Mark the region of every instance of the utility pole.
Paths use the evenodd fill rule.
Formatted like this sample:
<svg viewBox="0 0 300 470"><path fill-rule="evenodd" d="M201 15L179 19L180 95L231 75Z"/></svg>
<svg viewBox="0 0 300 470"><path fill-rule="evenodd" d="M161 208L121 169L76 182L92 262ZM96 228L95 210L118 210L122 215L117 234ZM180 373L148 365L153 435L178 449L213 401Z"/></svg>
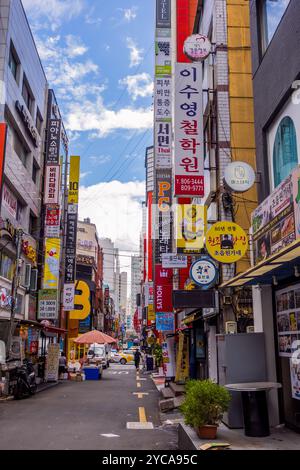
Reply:
<svg viewBox="0 0 300 470"><path fill-rule="evenodd" d="M16 256L16 264L13 278L12 282L11 301L11 308L10 321L8 341L8 357L11 358L12 356L12 339L14 330L15 316L17 300L17 293L19 285L20 280L19 276L20 268L21 244L22 242L23 230L21 229L17 229L15 234Z"/></svg>

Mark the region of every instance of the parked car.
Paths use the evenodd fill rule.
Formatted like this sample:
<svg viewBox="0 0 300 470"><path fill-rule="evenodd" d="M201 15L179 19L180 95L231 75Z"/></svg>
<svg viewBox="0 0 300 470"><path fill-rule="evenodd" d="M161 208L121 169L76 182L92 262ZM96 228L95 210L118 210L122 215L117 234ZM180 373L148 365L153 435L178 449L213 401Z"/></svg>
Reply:
<svg viewBox="0 0 300 470"><path fill-rule="evenodd" d="M127 364L127 363L135 361L134 360L134 351L130 350L118 350L120 351L111 352L111 362L119 363L123 365Z"/></svg>
<svg viewBox="0 0 300 470"><path fill-rule="evenodd" d="M87 358L90 363L102 364L103 368L109 367L109 365L111 354L110 346L107 344L101 344L95 343L91 345L87 354Z"/></svg>

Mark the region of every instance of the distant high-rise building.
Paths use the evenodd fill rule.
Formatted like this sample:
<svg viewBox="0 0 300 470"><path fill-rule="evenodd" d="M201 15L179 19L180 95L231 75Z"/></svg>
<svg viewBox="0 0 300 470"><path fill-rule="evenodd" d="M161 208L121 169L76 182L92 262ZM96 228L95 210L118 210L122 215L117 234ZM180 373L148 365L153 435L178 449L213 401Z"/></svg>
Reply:
<svg viewBox="0 0 300 470"><path fill-rule="evenodd" d="M131 315L133 316L135 312L137 305L137 295L141 293L141 260L140 256L135 255L131 257Z"/></svg>

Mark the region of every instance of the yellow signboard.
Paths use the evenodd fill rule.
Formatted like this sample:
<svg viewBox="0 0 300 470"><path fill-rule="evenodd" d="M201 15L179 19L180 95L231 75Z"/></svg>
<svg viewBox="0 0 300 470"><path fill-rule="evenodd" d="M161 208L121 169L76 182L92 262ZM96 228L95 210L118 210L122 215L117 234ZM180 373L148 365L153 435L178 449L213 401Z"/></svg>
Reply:
<svg viewBox="0 0 300 470"><path fill-rule="evenodd" d="M198 253L204 246L204 238L206 230L207 218L207 209L205 206L197 204L177 204L177 238L176 242L177 249L177 253Z"/></svg>
<svg viewBox="0 0 300 470"><path fill-rule="evenodd" d="M80 291L80 294L76 294L74 298L74 306L80 307L77 309L71 310L69 314L69 319L74 320L83 320L87 318L91 312L90 295L90 291L89 287L87 283L83 281L77 281L75 285L76 291Z"/></svg>
<svg viewBox="0 0 300 470"><path fill-rule="evenodd" d="M238 225L232 222L224 221L215 223L206 234L206 248L211 257L222 263L234 263L244 256L248 248L248 237L244 230Z"/></svg>
<svg viewBox="0 0 300 470"><path fill-rule="evenodd" d="M153 321L154 323L155 319L155 315L154 306L153 304L149 304L148 307L147 318L148 322Z"/></svg>
<svg viewBox="0 0 300 470"><path fill-rule="evenodd" d="M179 334L179 339L177 352L176 365L176 371L175 382L185 383L189 376L189 340L188 336L181 332Z"/></svg>
<svg viewBox="0 0 300 470"><path fill-rule="evenodd" d="M59 283L59 275L60 259L61 243L60 239L54 238L47 238L45 246L45 264L44 268L43 289L58 289Z"/></svg>
<svg viewBox="0 0 300 470"><path fill-rule="evenodd" d="M70 159L70 167L69 184L68 203L71 204L78 204L79 194L79 189L80 167L80 157L78 156L71 156Z"/></svg>

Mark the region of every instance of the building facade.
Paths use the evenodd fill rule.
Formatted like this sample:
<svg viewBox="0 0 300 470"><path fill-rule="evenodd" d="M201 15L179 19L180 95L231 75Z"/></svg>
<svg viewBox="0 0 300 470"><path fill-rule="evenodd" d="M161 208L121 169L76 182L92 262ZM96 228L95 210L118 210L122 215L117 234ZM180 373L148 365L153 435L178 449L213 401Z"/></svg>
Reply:
<svg viewBox="0 0 300 470"><path fill-rule="evenodd" d="M10 300L14 267L16 256L16 230L20 230L21 244L21 251L19 267L20 285L18 291L15 318L19 320L36 319L37 262L40 231L40 219L42 203L42 185L44 162L44 134L47 111L47 81L21 1L1 1L1 34L0 85L1 89L0 122L6 124L7 130L1 205L1 268L0 275L1 297L0 318L5 319L10 317ZM36 277L30 281L30 274Z"/></svg>

